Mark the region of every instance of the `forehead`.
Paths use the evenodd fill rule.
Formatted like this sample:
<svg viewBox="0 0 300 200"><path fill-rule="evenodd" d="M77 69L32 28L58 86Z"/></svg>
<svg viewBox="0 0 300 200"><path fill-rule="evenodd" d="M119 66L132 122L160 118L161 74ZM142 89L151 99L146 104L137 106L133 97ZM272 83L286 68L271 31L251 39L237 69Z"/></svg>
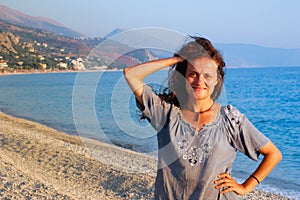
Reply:
<svg viewBox="0 0 300 200"><path fill-rule="evenodd" d="M188 71L196 71L203 72L201 71L212 72L216 72L218 67L214 60L210 59L212 58L203 57L201 58L197 58L188 62L187 72Z"/></svg>

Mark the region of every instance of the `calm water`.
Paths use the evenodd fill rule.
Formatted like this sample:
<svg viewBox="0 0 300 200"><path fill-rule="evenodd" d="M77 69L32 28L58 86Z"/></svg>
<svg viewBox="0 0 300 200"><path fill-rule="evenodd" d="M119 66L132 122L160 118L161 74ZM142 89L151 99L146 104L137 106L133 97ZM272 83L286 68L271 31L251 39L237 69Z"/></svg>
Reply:
<svg viewBox="0 0 300 200"><path fill-rule="evenodd" d="M155 132L144 122L139 120L139 115L135 106L134 100L122 76L122 72L88 73L79 73L38 74L6 76L0 77L0 110L9 114L29 119L53 127L66 133L88 137L108 142L141 152L155 154L156 146ZM277 145L282 152L284 157L282 161L271 174L259 187L263 190L283 194L294 199L300 199L300 186L298 179L300 172L300 97L299 93L300 85L300 67L287 68L282 67L276 68L234 69L227 69L226 74L225 87L220 102L224 104L233 104L242 112L266 135ZM243 155L238 155L233 175L242 181L255 169L257 163L248 159ZM167 72L163 71L150 76L145 82L154 84L163 82Z"/></svg>

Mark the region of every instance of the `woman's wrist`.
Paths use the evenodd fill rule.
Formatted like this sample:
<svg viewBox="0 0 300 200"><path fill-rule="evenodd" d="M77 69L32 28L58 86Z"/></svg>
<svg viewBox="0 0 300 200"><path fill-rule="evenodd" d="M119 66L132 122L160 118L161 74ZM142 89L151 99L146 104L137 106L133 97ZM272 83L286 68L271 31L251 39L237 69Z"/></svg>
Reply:
<svg viewBox="0 0 300 200"><path fill-rule="evenodd" d="M248 177L250 177L256 180L259 185L260 183L260 182L257 177L252 174Z"/></svg>
<svg viewBox="0 0 300 200"><path fill-rule="evenodd" d="M256 187L260 182L254 175L250 175L245 181L243 184L242 184L247 192L248 193ZM255 178L252 177L254 176Z"/></svg>
<svg viewBox="0 0 300 200"><path fill-rule="evenodd" d="M176 56L176 55L172 57L172 60L173 58L175 63L173 64L180 63L178 62L183 62L185 59L179 56Z"/></svg>

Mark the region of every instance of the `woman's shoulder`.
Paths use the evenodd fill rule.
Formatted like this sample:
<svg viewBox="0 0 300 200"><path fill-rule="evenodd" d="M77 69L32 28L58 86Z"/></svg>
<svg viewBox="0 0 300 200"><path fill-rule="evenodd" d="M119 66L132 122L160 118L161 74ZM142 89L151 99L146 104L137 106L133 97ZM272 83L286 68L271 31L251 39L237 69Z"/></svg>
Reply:
<svg viewBox="0 0 300 200"><path fill-rule="evenodd" d="M234 106L230 104L228 105L222 106L221 109L222 114L230 121L237 123L237 124L241 121L244 116L244 114L243 114Z"/></svg>
<svg viewBox="0 0 300 200"><path fill-rule="evenodd" d="M231 113L240 112L236 107L230 104L226 105L222 105L221 107L223 111L227 113Z"/></svg>

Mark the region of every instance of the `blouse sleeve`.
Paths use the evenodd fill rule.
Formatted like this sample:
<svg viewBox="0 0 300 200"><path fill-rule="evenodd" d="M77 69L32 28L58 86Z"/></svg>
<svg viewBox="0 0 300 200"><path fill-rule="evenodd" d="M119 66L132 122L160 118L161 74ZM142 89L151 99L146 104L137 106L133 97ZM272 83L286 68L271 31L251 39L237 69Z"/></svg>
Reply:
<svg viewBox="0 0 300 200"><path fill-rule="evenodd" d="M153 92L151 87L147 85L144 85L142 97L143 103L145 105L143 105L137 101L136 102L139 109L150 123L152 126L156 131L160 131L163 127L166 122L168 113L169 113L171 105L162 100L159 96L158 96Z"/></svg>
<svg viewBox="0 0 300 200"><path fill-rule="evenodd" d="M240 113L240 111L234 107L230 105L224 109L225 111L227 124L228 134L229 141L232 146L246 155L252 159L257 161L260 154L259 149L263 147L266 143L270 141L267 137L258 130L247 118L244 114Z"/></svg>

